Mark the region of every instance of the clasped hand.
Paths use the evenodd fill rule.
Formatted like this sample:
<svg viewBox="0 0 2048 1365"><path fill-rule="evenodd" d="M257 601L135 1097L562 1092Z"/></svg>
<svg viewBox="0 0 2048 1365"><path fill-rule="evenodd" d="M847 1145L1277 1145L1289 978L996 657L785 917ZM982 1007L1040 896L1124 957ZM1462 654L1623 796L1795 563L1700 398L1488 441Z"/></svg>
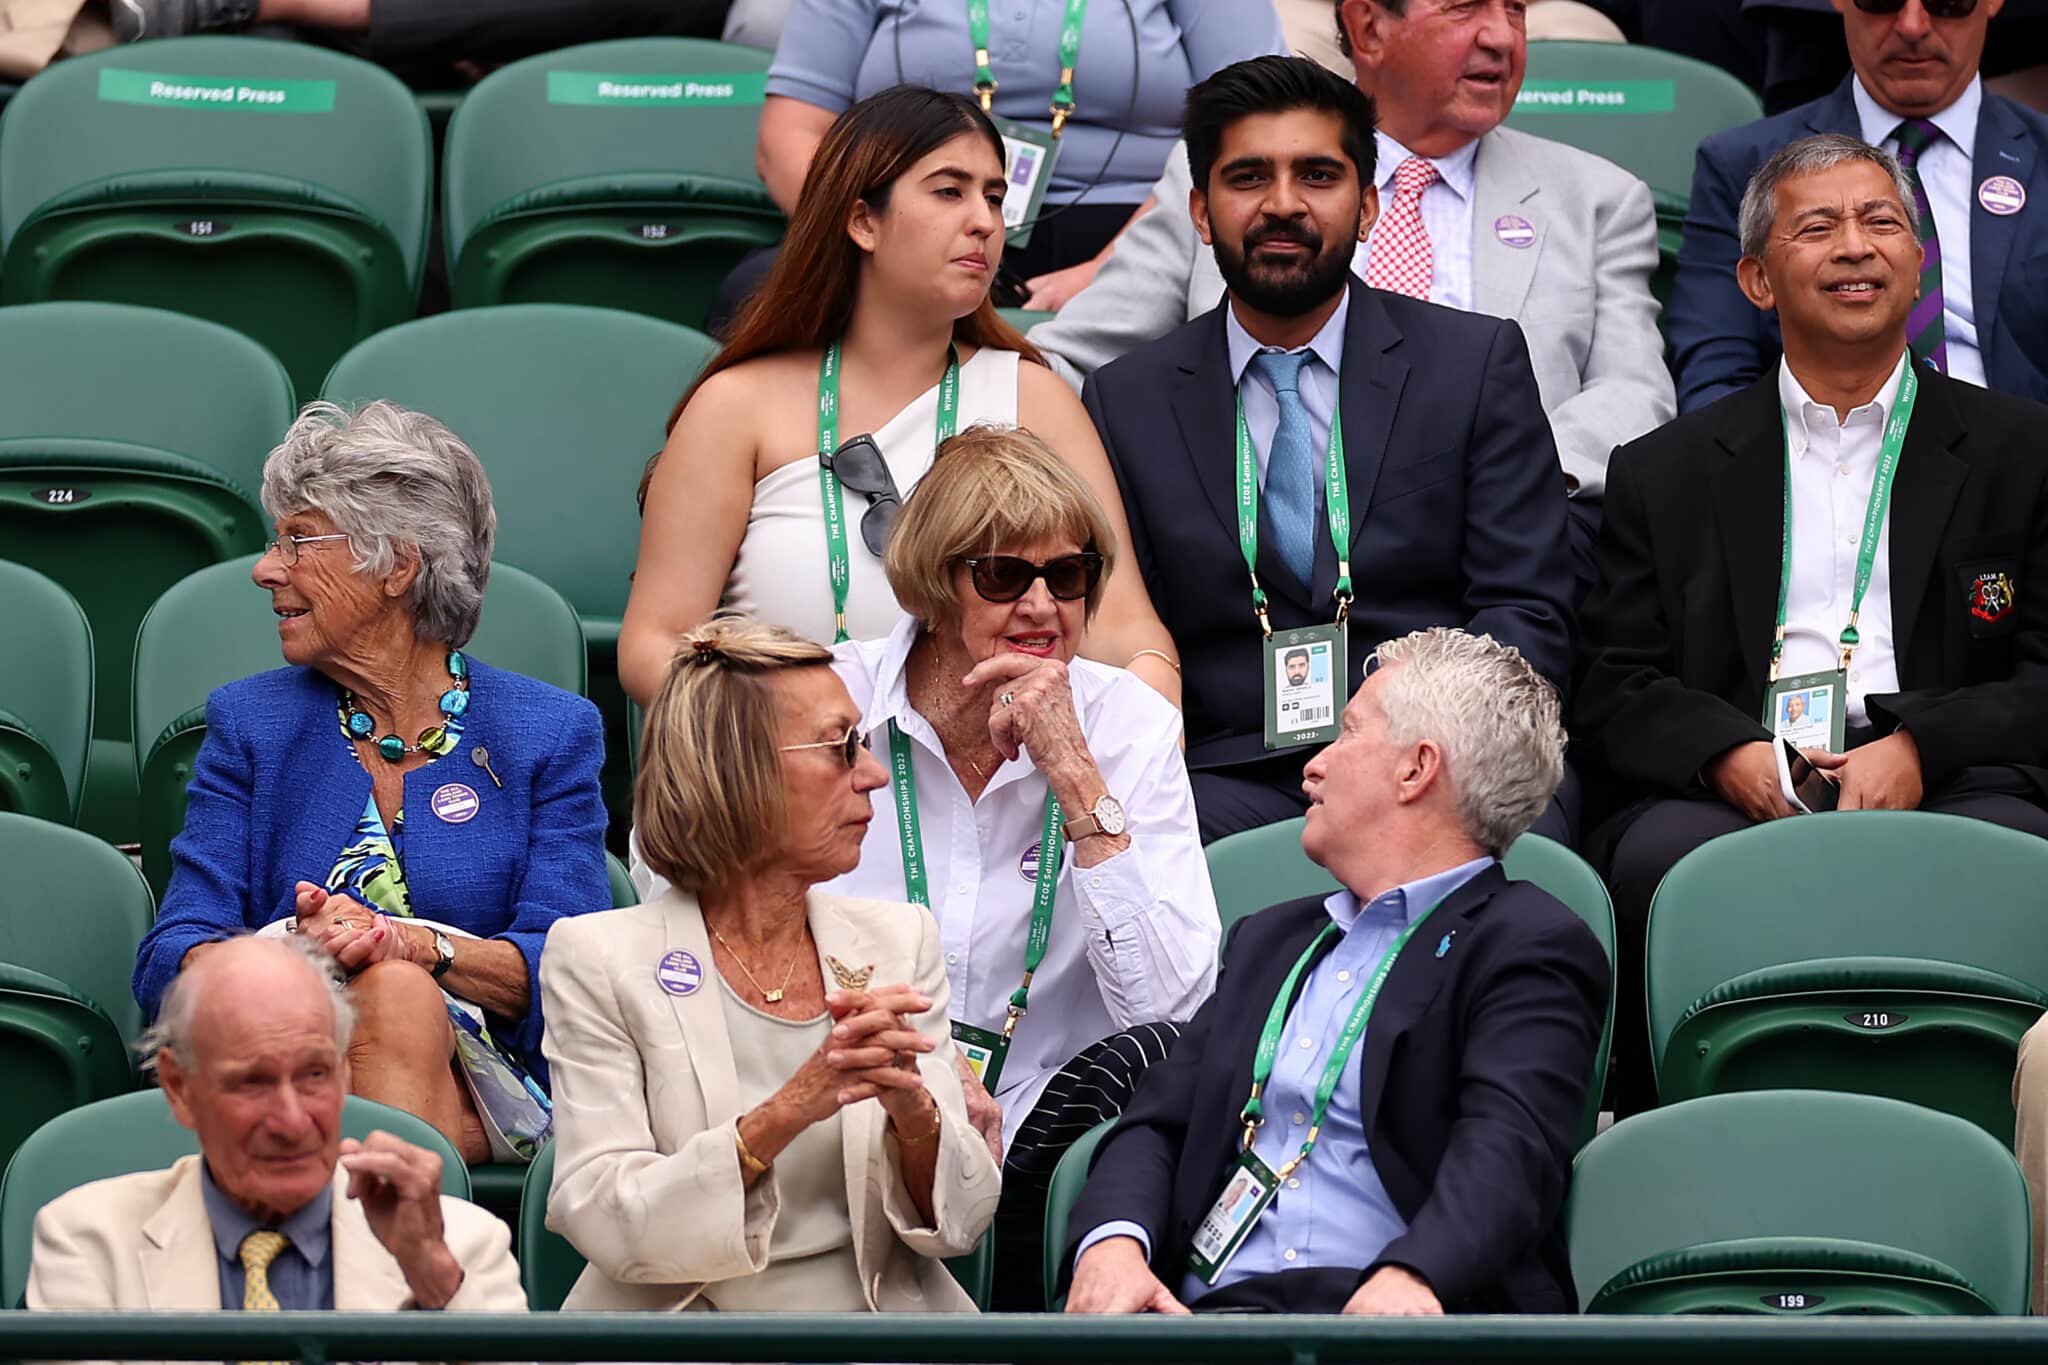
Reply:
<svg viewBox="0 0 2048 1365"><path fill-rule="evenodd" d="M313 882L301 880L295 885L297 932L325 950L350 976L373 963L392 960L414 960L404 931L391 920L347 896L332 894Z"/></svg>
<svg viewBox="0 0 2048 1365"><path fill-rule="evenodd" d="M834 1023L821 1045L783 1087L783 1096L809 1124L824 1120L839 1109L869 1098L877 1099L893 1119L921 1130L929 1126L930 1105L917 1059L937 1046L904 1018L931 1009L932 999L911 985L901 984L831 992L824 999Z"/></svg>
<svg viewBox="0 0 2048 1365"><path fill-rule="evenodd" d="M1837 810L1879 809L1916 810L1923 796L1922 770L1916 741L1903 729L1841 755L1815 748L1800 751L1818 768L1832 773L1842 786ZM1702 775L1720 798L1753 821L1764 822L1797 813L1780 790L1773 741L1754 741L1733 746L1707 763Z"/></svg>

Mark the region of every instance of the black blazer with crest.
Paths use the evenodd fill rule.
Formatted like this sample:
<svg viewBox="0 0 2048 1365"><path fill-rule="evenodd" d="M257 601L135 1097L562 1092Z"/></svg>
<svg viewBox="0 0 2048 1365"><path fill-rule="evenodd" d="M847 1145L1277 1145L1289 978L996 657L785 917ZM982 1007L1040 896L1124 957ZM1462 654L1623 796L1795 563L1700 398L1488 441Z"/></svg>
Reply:
<svg viewBox="0 0 2048 1365"><path fill-rule="evenodd" d="M1784 436L1775 367L1768 376L1615 452L1596 557L1599 578L1583 609L1585 644L1572 713L1576 755L1591 756L1620 787L1617 798L1687 794L1705 762L1738 743L1770 739L1761 719L1781 566ZM1866 697L1873 726L1882 733L1905 726L1919 748L1925 789L1932 795L1973 765L2013 765L2048 793L2048 503L2048 406L1959 382L1924 366L1889 508L1889 573L1899 692Z"/></svg>
<svg viewBox="0 0 2048 1365"><path fill-rule="evenodd" d="M1362 679L1363 660L1380 641L1433 625L1459 626L1517 647L1537 670L1563 688L1571 665L1574 580L1563 479L1521 332L1513 321L1466 313L1371 289L1353 279L1346 322L1339 401L1352 515L1348 694ZM1192 770L1224 767L1264 758L1261 638L1237 534L1235 502L1235 390L1229 369L1224 310L1227 303L1100 369L1089 379L1083 395L1115 469L1130 525L1132 554L1183 661L1187 763ZM1275 555L1262 503L1259 568L1275 630L1330 623L1338 567L1325 513L1319 505L1314 585L1302 585Z"/></svg>
<svg viewBox="0 0 2048 1365"><path fill-rule="evenodd" d="M1448 1312L1577 1312L1561 1226L1561 1214L1609 989L1609 963L1595 936L1571 910L1533 884L1509 880L1495 864L1448 896L1395 962L1355 1060L1373 1163L1408 1230L1385 1247L1360 1247L1353 1262L1359 1283L1382 1264L1401 1264L1425 1278ZM1103 1143L1069 1224L1066 1276L1081 1239L1104 1223L1128 1219L1148 1230L1155 1274L1177 1295L1192 1236L1236 1157L1259 1032L1292 964L1329 919L1321 897L1269 907L1233 927L1215 994L1197 1013L1165 1060L1148 1069L1119 1123Z"/></svg>

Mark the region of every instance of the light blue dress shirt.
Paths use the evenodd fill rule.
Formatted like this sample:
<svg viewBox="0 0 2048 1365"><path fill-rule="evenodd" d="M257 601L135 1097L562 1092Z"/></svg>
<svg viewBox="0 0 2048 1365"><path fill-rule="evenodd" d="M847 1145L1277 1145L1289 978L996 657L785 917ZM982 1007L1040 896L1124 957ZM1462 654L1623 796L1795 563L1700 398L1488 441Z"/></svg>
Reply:
<svg viewBox="0 0 2048 1365"><path fill-rule="evenodd" d="M1185 95L1191 85L1240 60L1289 51L1272 5L1242 0L1092 0L1086 11L1075 81L1076 112L1065 127L1047 201L1138 205L1149 195L1176 143ZM965 0L794 0L767 79L767 93L800 100L835 113L883 89L905 82L969 94L976 73ZM990 0L990 61L997 84L993 113L1049 130L1051 95L1059 77L1058 43L1065 10L1063 0Z"/></svg>
<svg viewBox="0 0 2048 1365"><path fill-rule="evenodd" d="M1177 1290L1183 1303L1255 1275L1320 1266L1366 1267L1407 1228L1373 1165L1360 1103L1360 1065L1371 1030L1367 1025L1334 1092L1314 1151L1282 1188L1212 1287L1188 1272ZM1253 1142L1260 1159L1276 1171L1297 1154L1306 1135L1322 1073L1350 1013L1385 953L1414 917L1428 912L1495 861L1489 856L1395 887L1361 907L1352 891L1339 890L1324 905L1344 937L1313 966L1286 1022L1273 1072L1265 1091L1265 1122ZM1151 1251L1150 1231L1126 1220L1094 1228L1081 1244L1076 1257L1110 1236L1131 1236ZM1418 931L1408 951L1433 951L1427 928Z"/></svg>
<svg viewBox="0 0 2048 1365"><path fill-rule="evenodd" d="M267 1272L268 1284L281 1309L289 1311L327 1311L334 1307L331 1253L333 1184L325 1185L314 1199L288 1218L274 1225L261 1221L235 1204L215 1183L202 1160L201 1191L217 1250L217 1269L223 1309L239 1312L244 1301L245 1275L240 1258L240 1246L249 1233L272 1226L286 1237L288 1245L278 1253Z"/></svg>
<svg viewBox="0 0 2048 1365"><path fill-rule="evenodd" d="M1312 448L1316 455L1316 487L1320 490L1325 482L1322 458L1337 409L1345 330L1348 320L1349 290L1340 295L1336 310L1306 346L1294 349L1310 353L1298 378L1298 390L1311 422ZM1279 419L1278 398L1269 380L1249 366L1255 353L1282 348L1262 346L1238 321L1234 305L1225 308L1227 353L1231 374L1243 401L1246 425L1254 445L1262 487L1265 480L1274 435ZM1325 524L1319 507L1319 528ZM1235 433L1229 437L1235 450Z"/></svg>

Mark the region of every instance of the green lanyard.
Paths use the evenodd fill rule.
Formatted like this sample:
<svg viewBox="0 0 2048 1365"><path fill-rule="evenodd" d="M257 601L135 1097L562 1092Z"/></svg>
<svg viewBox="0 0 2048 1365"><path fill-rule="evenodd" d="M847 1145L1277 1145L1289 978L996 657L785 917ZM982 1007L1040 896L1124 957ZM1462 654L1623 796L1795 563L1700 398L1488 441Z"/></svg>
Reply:
<svg viewBox="0 0 2048 1365"><path fill-rule="evenodd" d="M850 584L850 562L847 531L839 481L822 459L838 450L839 373L841 365L841 342L835 341L825 348L819 369L817 441L820 458L819 473L825 521L829 574L834 600L835 624L834 644L847 641L846 616ZM940 383L935 448L956 433L958 417L959 371L958 351L949 346L947 366Z"/></svg>
<svg viewBox="0 0 2048 1365"><path fill-rule="evenodd" d="M1059 36L1058 56L1062 74L1051 98L1052 136L1057 139L1076 105L1073 84L1081 43L1087 0L1066 0L1065 12ZM997 85L990 61L989 47L991 39L989 0L966 0L970 36L975 50L976 72L974 86L984 112L990 112Z"/></svg>
<svg viewBox="0 0 2048 1365"><path fill-rule="evenodd" d="M1861 641L1857 625L1861 604L1871 578L1891 496L1893 482L1917 395L1918 383L1914 362L1908 358L1883 436L1860 544L1848 620L1840 636L1840 669L1847 671L1851 654ZM1777 683L1785 642L1792 559L1793 522L1791 425L1789 415L1785 415L1786 448L1784 484L1784 509L1780 588L1777 600L1775 634L1771 652L1768 683Z"/></svg>
<svg viewBox="0 0 2048 1365"><path fill-rule="evenodd" d="M1310 1125L1299 1153L1275 1174L1283 1181L1307 1159L1316 1144L1329 1103L1345 1072L1351 1054L1361 1037L1388 975L1406 942L1436 908L1432 906L1430 911L1412 921L1385 952L1361 996L1352 1009L1318 1083ZM1333 922L1326 925L1295 962L1270 1009L1261 1033L1255 1060L1251 1093L1240 1115L1245 1125L1241 1150L1252 1150L1257 1129L1264 1124L1262 1094L1273 1070L1297 984L1322 944L1341 929Z"/></svg>
<svg viewBox="0 0 2048 1365"><path fill-rule="evenodd" d="M1048 950L1063 846L1062 813L1058 799L1048 790L1021 985L1012 994L1001 1036L1010 1039L1021 1016L1027 1011L1029 987ZM894 721L889 722L892 781L907 899L929 910L931 906L927 866L924 859L912 763L912 746Z"/></svg>
<svg viewBox="0 0 2048 1365"><path fill-rule="evenodd" d="M1257 578L1259 481L1256 450L1247 425L1240 389L1236 417L1237 444L1236 467L1238 529L1241 552L1251 575L1254 607L1266 638L1272 636L1267 597ZM1333 409L1326 451L1325 489L1328 517L1338 564L1338 577L1333 595L1337 603L1336 622L1345 622L1353 595L1348 553L1351 535L1341 413Z"/></svg>

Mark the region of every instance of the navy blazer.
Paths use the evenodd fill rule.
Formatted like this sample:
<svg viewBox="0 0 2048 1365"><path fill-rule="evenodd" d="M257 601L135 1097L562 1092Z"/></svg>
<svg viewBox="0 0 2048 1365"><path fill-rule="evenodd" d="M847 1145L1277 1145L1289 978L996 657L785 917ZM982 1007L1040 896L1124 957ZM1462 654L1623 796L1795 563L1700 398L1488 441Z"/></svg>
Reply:
<svg viewBox="0 0 2048 1365"><path fill-rule="evenodd" d="M1394 964L1355 1062L1373 1163L1408 1230L1383 1248L1360 1248L1355 1262L1359 1283L1382 1264L1401 1264L1427 1280L1447 1311L1569 1313L1577 1309L1562 1232L1562 1211L1609 989L1609 964L1596 937L1570 909L1531 883L1510 881L1496 864L1450 894ZM1104 1223L1127 1219L1148 1230L1154 1274L1178 1293L1192 1237L1237 1155L1259 1031L1290 967L1330 918L1319 896L1268 908L1233 928L1215 995L1198 1012L1166 1058L1147 1070L1117 1126L1104 1141L1069 1223L1064 1275L1069 1278L1079 1241Z"/></svg>
<svg viewBox="0 0 2048 1365"><path fill-rule="evenodd" d="M607 820L598 783L603 750L599 712L586 699L471 658L471 699L458 749L405 775L404 868L416 914L517 945L528 964L530 1004L506 1035L545 1085L538 963L547 931L558 918L611 906L603 840ZM311 668L284 668L225 685L208 696L206 735L195 765L183 831L172 844L173 871L155 924L140 945L133 985L145 1014L154 1017L164 991L192 946L260 927L294 913L296 881L324 883L369 801L372 781L339 731L334 683ZM480 803L472 819L452 825L432 813L432 794L451 782L470 788ZM484 745L502 789L471 758Z"/></svg>
<svg viewBox="0 0 2048 1365"><path fill-rule="evenodd" d="M1351 280L1339 401L1352 515L1348 694L1362 680L1364 659L1381 641L1434 625L1454 625L1517 647L1536 669L1563 689L1571 670L1574 581L1563 476L1518 324L1374 290ZM1235 503L1235 392L1228 363L1225 304L1094 372L1083 395L1113 464L1129 521L1133 558L1181 655L1188 768L1214 769L1264 758L1262 639L1238 542ZM1276 631L1331 622L1338 563L1319 498L1313 585L1303 585L1277 557L1262 503L1258 574Z"/></svg>
<svg viewBox="0 0 2048 1365"><path fill-rule="evenodd" d="M1665 324L1673 350L1680 413L1694 411L1763 377L1777 361L1782 346L1776 318L1755 308L1741 292L1735 272L1740 253L1739 204L1750 179L1772 153L1800 138L1819 133L1862 134L1849 80L1832 93L1782 114L1710 136L1699 146L1688 214ZM2048 196L2048 118L2008 99L1984 92L1971 177L1970 261L1979 344L1990 389L2048 402ZM1994 175L2012 178L2026 187L2027 204L2017 215L1994 215L1975 199L1977 187Z"/></svg>

